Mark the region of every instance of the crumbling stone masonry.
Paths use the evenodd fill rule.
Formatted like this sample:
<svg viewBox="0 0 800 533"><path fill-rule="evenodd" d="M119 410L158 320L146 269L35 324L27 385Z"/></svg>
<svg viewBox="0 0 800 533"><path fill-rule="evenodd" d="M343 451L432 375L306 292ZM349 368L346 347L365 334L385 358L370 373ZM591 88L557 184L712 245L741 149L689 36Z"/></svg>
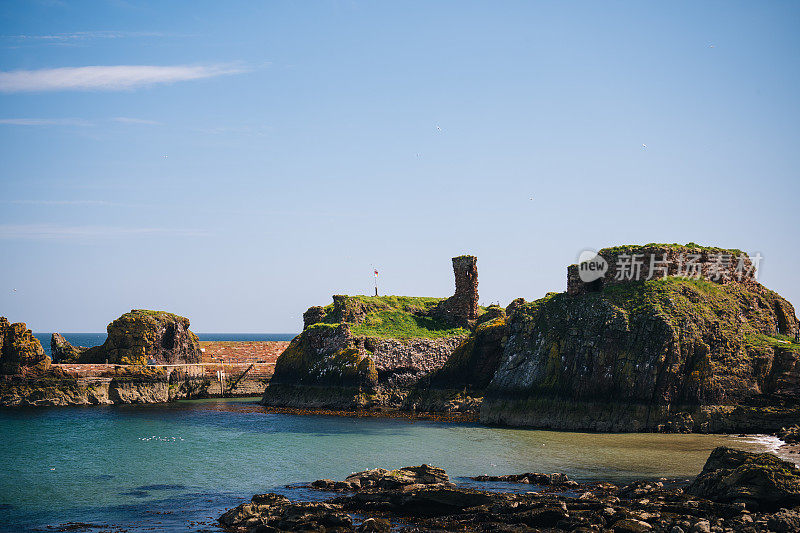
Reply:
<svg viewBox="0 0 800 533"><path fill-rule="evenodd" d="M452 259L453 268L455 277L455 294L442 302L434 309L433 314L460 326L468 326L478 317L478 284L477 257L468 255L462 255Z"/></svg>
<svg viewBox="0 0 800 533"><path fill-rule="evenodd" d="M724 284L736 282L751 286L758 285L755 276L755 270L750 259L739 250L673 245L653 245L639 246L632 245L599 250L598 255L607 261L608 267L603 276L598 279L587 283L580 278L579 265L570 265L567 270L567 294L578 295L590 292L599 292L605 287L618 284L660 278L666 276L685 276Z"/></svg>

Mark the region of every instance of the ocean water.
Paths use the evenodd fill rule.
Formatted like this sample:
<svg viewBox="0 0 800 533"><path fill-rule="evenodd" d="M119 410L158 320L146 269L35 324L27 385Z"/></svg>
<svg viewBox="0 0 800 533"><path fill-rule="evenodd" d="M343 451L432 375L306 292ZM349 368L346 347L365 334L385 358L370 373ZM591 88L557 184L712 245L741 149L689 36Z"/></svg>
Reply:
<svg viewBox="0 0 800 533"><path fill-rule="evenodd" d="M75 521L94 525L84 531L220 531L215 522L219 514L258 493L276 491L297 497L322 497L326 494L285 486L322 478L342 479L354 471L376 467L392 468L427 463L444 467L455 481L466 483L464 476L532 471L563 472L578 480L673 477L688 478L699 471L712 448L722 444L757 451L774 449L779 442L775 438L708 435L589 434L489 428L476 425L390 419L284 415L268 413L252 399L190 400L160 405L18 409L0 409L0 531L20 531L61 527Z"/></svg>
<svg viewBox="0 0 800 533"><path fill-rule="evenodd" d="M197 333L199 340L204 341L288 341L295 337L296 333ZM75 346L91 347L100 345L104 343L107 337L107 333L103 332L101 333L62 333L66 340ZM35 332L34 336L39 340L47 355L51 355L50 343L52 332Z"/></svg>

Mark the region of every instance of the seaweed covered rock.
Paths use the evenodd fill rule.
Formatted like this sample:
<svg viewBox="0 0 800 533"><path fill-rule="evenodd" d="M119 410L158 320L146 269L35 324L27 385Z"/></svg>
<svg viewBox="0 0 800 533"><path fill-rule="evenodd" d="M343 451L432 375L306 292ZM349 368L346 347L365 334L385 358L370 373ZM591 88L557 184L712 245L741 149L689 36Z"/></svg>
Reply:
<svg viewBox="0 0 800 533"><path fill-rule="evenodd" d="M444 469L430 465L424 464L419 466L405 467L393 470L387 470L380 468L354 473L347 477L345 482L358 489L372 488L387 489L396 489L412 485L451 485L449 478Z"/></svg>
<svg viewBox="0 0 800 533"><path fill-rule="evenodd" d="M247 531L352 531L353 519L342 510L341 506L322 502L292 502L286 497L272 493L254 495L250 502L244 503L225 513L218 519L222 526L231 529Z"/></svg>
<svg viewBox="0 0 800 533"><path fill-rule="evenodd" d="M800 345L794 342L798 323L790 303L760 285L724 284L673 277L660 279L612 286L601 291L576 295L554 294L519 307L508 319L508 341L503 349L502 360L489 386L480 413L483 422L554 428L611 431L659 430L673 424L695 431L732 431L777 430L784 416L796 416L800 389Z"/></svg>
<svg viewBox="0 0 800 533"><path fill-rule="evenodd" d="M45 371L50 365L51 359L45 353L40 343L24 323L9 323L5 317L0 317L0 373L7 375L20 374L28 370Z"/></svg>
<svg viewBox="0 0 800 533"><path fill-rule="evenodd" d="M103 345L90 348L80 352L77 361L83 363L140 364L176 364L199 363L201 359L200 345L197 336L189 330L189 319L165 311L133 310L110 323L107 328L108 336Z"/></svg>
<svg viewBox="0 0 800 533"><path fill-rule="evenodd" d="M319 480L313 487L340 492L338 496L324 502L294 502L276 494L259 495L223 515L219 520L225 527L239 531L309 530L320 531L559 531L592 531L686 533L745 531L786 533L796 531L800 522L800 508L790 509L796 502L790 498L777 500L774 506L746 509L742 502L729 503L687 493L683 490L686 482L679 480L637 480L623 486L603 481L580 483L570 480L563 474L546 475L533 473L507 476L479 476L471 479L478 481L506 481L531 484L521 490L500 492L496 486L493 490L477 490L474 482L470 488L437 482L447 478L445 472L438 468L430 483L393 483L392 474L404 481L416 481L419 477L400 474L423 467L408 467L394 471L376 469L352 475L346 479L358 482ZM709 464L700 477L713 473L727 475L733 461L728 458L716 465ZM327 513L351 512L354 523L338 522ZM287 516L304 516L305 520L288 521ZM751 480L740 479L745 485Z"/></svg>
<svg viewBox="0 0 800 533"><path fill-rule="evenodd" d="M710 455L702 471L684 491L689 494L724 503L735 502L745 503L750 508L775 510L781 507L787 508L800 505L800 470L797 465L780 459L773 454L765 453L758 454L719 446Z"/></svg>

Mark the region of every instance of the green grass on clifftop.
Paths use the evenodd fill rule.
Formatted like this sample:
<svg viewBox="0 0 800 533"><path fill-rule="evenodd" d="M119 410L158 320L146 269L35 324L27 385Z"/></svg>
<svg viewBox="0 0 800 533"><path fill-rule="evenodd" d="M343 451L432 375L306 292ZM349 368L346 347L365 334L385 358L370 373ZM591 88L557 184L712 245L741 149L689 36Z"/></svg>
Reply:
<svg viewBox="0 0 800 533"><path fill-rule="evenodd" d="M342 299L338 310L336 304L330 304L324 308L326 315L324 323L333 325L343 321L351 322L351 332L357 336L402 339L421 338L440 338L469 334L468 330L458 327L453 327L445 322L425 315L444 299L443 298L398 296L358 296L335 297ZM349 320L342 315L351 312L359 316L358 320Z"/></svg>
<svg viewBox="0 0 800 533"><path fill-rule="evenodd" d="M607 247L599 250L598 254L610 254L626 252L631 253L640 249L665 248L687 253L699 251L701 252L729 254L737 257L745 253L738 249L728 249L717 247L701 245L693 242L691 242L684 245L676 243L650 243L642 245L628 244L630 245L619 245L611 247Z"/></svg>
<svg viewBox="0 0 800 533"><path fill-rule="evenodd" d="M362 323L350 328L354 335L363 336L404 339L409 338L437 338L468 334L470 332L463 328L453 328L432 318L416 316L399 310L387 310L368 315Z"/></svg>

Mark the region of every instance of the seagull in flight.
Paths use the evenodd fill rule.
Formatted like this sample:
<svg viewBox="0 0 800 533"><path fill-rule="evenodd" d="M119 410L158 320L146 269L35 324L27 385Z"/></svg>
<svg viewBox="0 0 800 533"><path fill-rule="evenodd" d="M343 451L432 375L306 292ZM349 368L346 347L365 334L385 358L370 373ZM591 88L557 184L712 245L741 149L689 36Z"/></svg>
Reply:
<svg viewBox="0 0 800 533"><path fill-rule="evenodd" d="M441 133L442 132L442 128L438 125L436 125L436 127L437 131Z"/></svg>
<svg viewBox="0 0 800 533"><path fill-rule="evenodd" d="M647 149L647 145L643 143L642 146L643 149Z"/></svg>

